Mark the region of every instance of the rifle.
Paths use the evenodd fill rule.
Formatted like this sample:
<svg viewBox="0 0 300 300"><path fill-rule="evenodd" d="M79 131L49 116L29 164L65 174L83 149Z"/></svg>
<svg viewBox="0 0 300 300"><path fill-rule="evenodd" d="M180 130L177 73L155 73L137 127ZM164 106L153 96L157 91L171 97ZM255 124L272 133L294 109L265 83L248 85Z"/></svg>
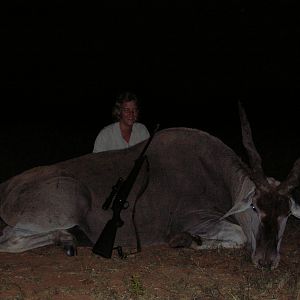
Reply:
<svg viewBox="0 0 300 300"><path fill-rule="evenodd" d="M107 258L111 258L116 234L118 228L123 226L124 223L120 216L121 211L128 208L129 206L127 199L138 175L141 168L146 157L145 153L159 127L159 123L139 156L135 161L134 166L125 180L121 176L118 180L116 184L112 187L112 191L102 206L102 209L107 210L112 202L112 208L113 214L112 218L108 221L100 235L97 241L93 247L92 252L103 257ZM117 248L120 256L122 252L119 246Z"/></svg>

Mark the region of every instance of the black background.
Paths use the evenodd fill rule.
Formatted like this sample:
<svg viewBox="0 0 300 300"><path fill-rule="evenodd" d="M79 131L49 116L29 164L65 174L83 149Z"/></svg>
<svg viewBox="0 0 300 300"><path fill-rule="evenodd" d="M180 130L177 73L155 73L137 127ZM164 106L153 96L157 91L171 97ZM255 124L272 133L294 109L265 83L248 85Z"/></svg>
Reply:
<svg viewBox="0 0 300 300"><path fill-rule="evenodd" d="M243 155L237 106L238 99L243 102L251 124L255 141L264 161L266 172L278 177L284 177L294 161L300 154L298 116L300 89L299 21L296 2L288 1L274 3L269 1L250 7L239 1L228 1L221 4L215 1L200 1L198 9L190 1L152 2L146 6L138 1L118 4L113 1L96 5L63 1L39 4L31 4L17 0L1 10L1 66L0 181L34 166L47 164L75 157L92 151L95 138L100 129L111 122L111 108L118 93L127 90L135 92L142 103L141 121L146 124L150 131L160 122L161 128L183 126L201 129L217 136L234 149L239 155Z"/></svg>

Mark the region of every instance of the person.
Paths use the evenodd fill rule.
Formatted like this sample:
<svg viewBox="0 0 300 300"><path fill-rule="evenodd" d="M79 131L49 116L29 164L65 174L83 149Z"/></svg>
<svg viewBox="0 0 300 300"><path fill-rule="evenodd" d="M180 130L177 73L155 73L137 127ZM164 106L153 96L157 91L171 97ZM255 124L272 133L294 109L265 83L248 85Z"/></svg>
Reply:
<svg viewBox="0 0 300 300"><path fill-rule="evenodd" d="M104 151L121 149L130 147L149 138L150 136L149 132L145 125L141 123L137 122L139 115L139 104L136 95L130 92L124 92L119 95L112 110L112 115L115 122L105 127L101 130L97 136L94 144L93 153L96 153Z"/></svg>

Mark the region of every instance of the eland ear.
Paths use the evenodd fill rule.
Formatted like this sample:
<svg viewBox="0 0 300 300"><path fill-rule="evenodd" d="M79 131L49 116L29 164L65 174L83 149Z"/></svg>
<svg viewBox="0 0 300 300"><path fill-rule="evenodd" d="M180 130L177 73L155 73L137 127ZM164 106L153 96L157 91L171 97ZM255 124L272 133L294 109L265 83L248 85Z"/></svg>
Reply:
<svg viewBox="0 0 300 300"><path fill-rule="evenodd" d="M220 220L224 219L229 216L247 210L250 206L252 202L252 199L255 193L255 189L253 189L253 190L249 192L247 196L241 199L241 200L234 204L234 206L224 215L220 218Z"/></svg>
<svg viewBox="0 0 300 300"><path fill-rule="evenodd" d="M290 206L291 214L297 218L299 218L300 220L300 205L297 203L295 201L292 197L291 200L291 204Z"/></svg>

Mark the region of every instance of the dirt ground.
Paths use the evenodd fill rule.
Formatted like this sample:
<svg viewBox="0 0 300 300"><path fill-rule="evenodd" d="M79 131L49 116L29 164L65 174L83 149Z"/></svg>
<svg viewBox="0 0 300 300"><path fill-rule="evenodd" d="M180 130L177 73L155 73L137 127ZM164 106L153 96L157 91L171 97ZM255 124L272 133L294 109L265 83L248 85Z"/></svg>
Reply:
<svg viewBox="0 0 300 300"><path fill-rule="evenodd" d="M106 259L92 253L90 247L79 247L77 257L67 257L60 247L49 246L17 254L0 253L0 299L65 299L84 300L93 299L216 299L300 299L300 270L299 265L300 259L300 222L292 217L288 223L281 249L282 257L279 267L272 271L255 269L244 250L227 250L223 249L203 251L199 252L189 249L173 249L166 247L155 247L143 248L142 252L129 256L122 261L115 252L112 259Z"/></svg>

